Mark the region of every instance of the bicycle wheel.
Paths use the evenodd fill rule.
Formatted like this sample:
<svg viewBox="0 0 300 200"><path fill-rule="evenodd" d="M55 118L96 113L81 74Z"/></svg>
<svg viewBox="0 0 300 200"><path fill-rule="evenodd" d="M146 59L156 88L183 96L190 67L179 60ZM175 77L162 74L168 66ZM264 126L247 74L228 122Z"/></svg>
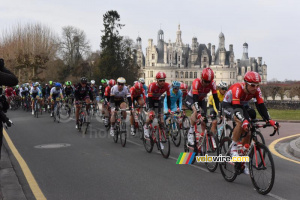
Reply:
<svg viewBox="0 0 300 200"><path fill-rule="evenodd" d="M261 132L257 131L256 130L256 134L257 142L261 143L265 145L265 141L264 137Z"/></svg>
<svg viewBox="0 0 300 200"><path fill-rule="evenodd" d="M119 125L116 124L115 126L116 128L115 133L113 137L114 142L117 143L118 141L118 135L120 131Z"/></svg>
<svg viewBox="0 0 300 200"><path fill-rule="evenodd" d="M138 117L138 129L139 137L142 141L144 137L144 131L143 129L144 125L144 121L145 117L144 119L144 114L140 113L140 115Z"/></svg>
<svg viewBox="0 0 300 200"><path fill-rule="evenodd" d="M153 134L152 129L150 129L150 137L148 138L143 138L143 142L145 149L148 153L151 153L153 149L154 144L153 137L152 138Z"/></svg>
<svg viewBox="0 0 300 200"><path fill-rule="evenodd" d="M221 173L225 180L229 182L233 182L236 178L237 176L237 172L236 172L234 163L230 162L228 162L224 161L224 162L219 163ZM224 137L220 143L219 150L219 156L220 154L223 156L229 156L230 154L230 145L232 141L231 138L227 137Z"/></svg>
<svg viewBox="0 0 300 200"><path fill-rule="evenodd" d="M217 137L214 137L212 133L208 133L204 139L203 145L204 155L207 154L209 156L217 156L219 155L218 146L218 141ZM207 168L210 172L214 172L216 170L218 166L218 162L205 162L205 164Z"/></svg>
<svg viewBox="0 0 300 200"><path fill-rule="evenodd" d="M222 130L222 134L220 140L220 142L223 138L224 137L229 136L231 139L232 135L232 131L233 131L232 127L228 124L226 124L225 129Z"/></svg>
<svg viewBox="0 0 300 200"><path fill-rule="evenodd" d="M170 154L170 142L169 137L166 133L164 129L165 128L160 128L156 129L156 134L158 149L159 149L161 153L164 158L168 158ZM161 131L159 135L159 130Z"/></svg>
<svg viewBox="0 0 300 200"><path fill-rule="evenodd" d="M126 125L125 121L121 120L120 123L120 140L122 147L125 147L126 143L127 134Z"/></svg>
<svg viewBox="0 0 300 200"><path fill-rule="evenodd" d="M250 175L253 185L257 192L264 195L268 194L271 190L273 186L275 178L275 167L271 152L269 150L265 145L260 143L256 143L256 149L252 148L250 153L249 156L249 167ZM265 154L265 156L262 155Z"/></svg>
<svg viewBox="0 0 300 200"><path fill-rule="evenodd" d="M172 140L175 146L178 147L180 146L181 140L181 133L179 129L179 124L176 122L174 122L175 126L176 127L172 126L171 130L171 134Z"/></svg>
<svg viewBox="0 0 300 200"><path fill-rule="evenodd" d="M38 118L39 110L39 103L37 103L39 102L35 103L35 112L34 110L36 117L37 118Z"/></svg>
<svg viewBox="0 0 300 200"><path fill-rule="evenodd" d="M60 121L60 108L61 107L57 106L56 113L56 118L58 124Z"/></svg>

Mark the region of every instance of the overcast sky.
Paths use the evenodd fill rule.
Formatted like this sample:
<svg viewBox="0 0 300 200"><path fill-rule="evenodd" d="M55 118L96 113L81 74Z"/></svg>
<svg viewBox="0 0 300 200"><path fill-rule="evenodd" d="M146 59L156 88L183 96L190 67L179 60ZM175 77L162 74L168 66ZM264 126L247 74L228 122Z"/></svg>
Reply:
<svg viewBox="0 0 300 200"><path fill-rule="evenodd" d="M247 42L249 46L249 57L263 57L263 61L268 65L268 80L275 78L279 80L289 79L294 80L300 80L300 63L298 59L300 55L300 0L294 0L225 0L139 0L35 0L1 0L0 13L0 32L19 23L34 22L39 22L52 28L57 34L61 34L61 30L63 26L71 25L84 30L89 40L93 50L98 50L103 28L103 15L109 10L115 10L120 14L121 22L125 25L120 33L135 40L139 34L142 40L144 54L148 39L152 38L156 44L158 31L160 27L164 32L165 41L175 41L177 28L180 22L182 34L182 39L185 44L191 44L193 35L197 37L199 43L211 43L218 46L218 36L222 29L225 36L225 44L228 51L229 44L233 44L235 59L242 58L243 43Z"/></svg>

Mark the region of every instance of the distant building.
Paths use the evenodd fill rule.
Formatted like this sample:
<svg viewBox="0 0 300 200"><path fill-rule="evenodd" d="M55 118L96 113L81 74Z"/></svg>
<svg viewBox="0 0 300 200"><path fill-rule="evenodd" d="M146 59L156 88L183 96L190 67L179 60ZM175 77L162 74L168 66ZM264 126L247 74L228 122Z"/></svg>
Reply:
<svg viewBox="0 0 300 200"><path fill-rule="evenodd" d="M168 43L164 41L164 34L163 30L159 30L157 36L157 45L154 46L153 39L148 39L148 45L146 49L146 57L144 58L141 46L141 40L139 36L137 40L138 48L139 65L141 68L140 74L145 80L147 85L155 81L156 72L163 71L167 74L167 82L177 80L185 83L191 85L193 80L200 77L203 68L210 67L214 70L217 84L222 80L230 84L243 80L244 74L248 71L256 71L261 75L263 84L267 82L267 65L262 63L262 57L255 58L253 57L248 57L248 43L243 43L243 55L241 59L235 59L232 43L229 46L228 52L225 47L225 37L222 31L219 35L219 43L217 51L215 45L211 45L211 43L206 44L199 44L196 37L193 37L191 46L182 42L181 35L180 25L178 25L178 29L176 33L176 40L173 44L169 39Z"/></svg>

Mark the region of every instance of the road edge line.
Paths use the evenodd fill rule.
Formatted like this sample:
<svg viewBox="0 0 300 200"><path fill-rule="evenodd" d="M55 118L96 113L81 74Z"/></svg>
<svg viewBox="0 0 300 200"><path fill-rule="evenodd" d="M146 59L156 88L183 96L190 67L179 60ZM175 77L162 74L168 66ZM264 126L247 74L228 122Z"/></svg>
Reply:
<svg viewBox="0 0 300 200"><path fill-rule="evenodd" d="M18 151L7 133L3 128L3 134L6 141L14 156L18 162L22 170L29 185L36 199L41 200L46 200L46 198L40 188L34 177L29 168L27 164Z"/></svg>
<svg viewBox="0 0 300 200"><path fill-rule="evenodd" d="M270 144L269 146L269 150L275 155L281 158L295 163L300 164L300 162L295 160L293 160L282 155L275 150L275 145L279 142L283 140L295 137L300 136L300 132L299 134L297 134L281 138L277 139Z"/></svg>

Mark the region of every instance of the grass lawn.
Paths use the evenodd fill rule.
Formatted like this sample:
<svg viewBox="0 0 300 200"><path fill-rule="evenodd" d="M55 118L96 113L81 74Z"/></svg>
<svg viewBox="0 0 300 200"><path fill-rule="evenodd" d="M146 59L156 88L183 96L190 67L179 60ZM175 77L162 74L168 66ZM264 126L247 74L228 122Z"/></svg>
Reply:
<svg viewBox="0 0 300 200"><path fill-rule="evenodd" d="M269 113L272 119L277 120L300 120L300 110L281 110L269 109ZM187 111L186 113L189 117L191 115L191 111ZM260 117L260 116L257 112L257 116Z"/></svg>

